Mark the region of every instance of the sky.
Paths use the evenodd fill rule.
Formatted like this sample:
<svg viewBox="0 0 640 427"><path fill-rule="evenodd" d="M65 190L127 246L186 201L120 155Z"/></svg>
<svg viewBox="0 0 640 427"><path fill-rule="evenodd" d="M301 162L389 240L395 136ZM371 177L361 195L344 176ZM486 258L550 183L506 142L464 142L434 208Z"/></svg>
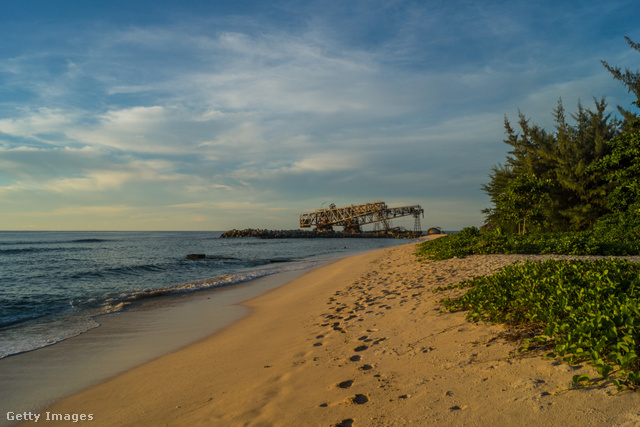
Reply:
<svg viewBox="0 0 640 427"><path fill-rule="evenodd" d="M482 224L489 199L481 189L493 165L504 162L508 147L504 142L504 117L516 123L519 110L539 126L553 129L552 112L561 98L567 112L576 111L578 102L591 108L594 98L606 97L612 114L618 105L629 108L634 98L609 74L600 61L636 71L640 66L640 55L626 44L625 35L640 43L640 7L635 0L531 1L333 0L313 1L95 0L24 0L0 2L0 230L225 230L233 228L298 228L299 215L334 203L339 206L384 200L389 206L421 205L425 210L422 228L437 226L449 231Z"/></svg>

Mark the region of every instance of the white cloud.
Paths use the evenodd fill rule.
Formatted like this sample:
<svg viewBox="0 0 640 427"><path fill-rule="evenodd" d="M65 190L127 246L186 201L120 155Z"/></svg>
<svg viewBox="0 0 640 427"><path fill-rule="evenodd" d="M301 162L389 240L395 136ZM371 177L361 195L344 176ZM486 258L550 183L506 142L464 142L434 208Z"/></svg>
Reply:
<svg viewBox="0 0 640 427"><path fill-rule="evenodd" d="M137 208L126 205L109 205L107 206L73 206L57 208L50 211L38 212L33 211L26 214L27 216L34 217L57 217L80 216L85 216L89 215L94 216L119 216L126 212L133 211Z"/></svg>
<svg viewBox="0 0 640 427"><path fill-rule="evenodd" d="M77 114L60 109L43 107L36 109L23 109L17 118L0 119L0 132L13 136L34 139L40 141L44 139L38 135L42 134L63 132L78 119Z"/></svg>
<svg viewBox="0 0 640 427"><path fill-rule="evenodd" d="M17 184L6 186L0 186L0 196L13 192L17 192L25 189L25 187L21 185L19 183Z"/></svg>
<svg viewBox="0 0 640 427"><path fill-rule="evenodd" d="M321 152L307 157L294 163L291 167L286 167L282 169L285 172L297 173L314 172L327 172L345 170L356 170L363 166L362 161L362 157L356 153L346 152Z"/></svg>
<svg viewBox="0 0 640 427"><path fill-rule="evenodd" d="M192 177L174 172L172 162L157 160L136 160L118 166L118 169L102 170L92 170L82 171L82 176L49 179L43 182L34 181L30 186L34 189L43 189L59 193L88 192L105 191L115 189L121 189L127 184L146 182L158 183L163 182L192 181Z"/></svg>
<svg viewBox="0 0 640 427"><path fill-rule="evenodd" d="M256 213L257 212L280 212L289 208L284 207L274 206L264 202L238 201L210 202L199 202L168 205L169 208L183 209L192 210L190 209L217 211L244 212Z"/></svg>
<svg viewBox="0 0 640 427"><path fill-rule="evenodd" d="M0 147L0 151L7 152L30 152L47 151L51 151L48 149L35 147L27 146L17 146L13 147Z"/></svg>
<svg viewBox="0 0 640 427"><path fill-rule="evenodd" d="M166 151L172 152L178 150L178 147L171 147L166 140L153 138L155 136L162 137L162 129L167 129L167 122L172 120L166 108L161 106L154 106L150 107L135 107L110 111L99 116L97 125L77 127L67 132L71 137L86 144L93 144L116 148L122 150L138 152L153 151L159 152Z"/></svg>
<svg viewBox="0 0 640 427"><path fill-rule="evenodd" d="M116 188L120 188L124 183L132 180L135 174L123 171L94 171L87 173L86 177L68 178L63 178L50 180L42 184L42 188L59 193L85 191L101 191Z"/></svg>
<svg viewBox="0 0 640 427"><path fill-rule="evenodd" d="M457 193L483 198L476 177L489 172L490 165L504 160L503 114L515 120L518 107L535 122L546 125L560 95L569 111L579 96L587 106L593 95L600 96L616 85L601 69L591 39L579 40L579 28L569 39L558 37L562 30L542 19L536 8L525 3L503 7L395 2L330 3L326 6L298 5L284 8L294 19L285 26L261 15L199 17L171 23L101 27L79 33L67 29L46 49L17 47L14 58L0 58L7 93L27 94L0 104L0 160L3 200L19 193L44 195L75 207L83 197L89 205L118 206L119 201L144 198L145 204L166 205L167 198L183 209L214 209L246 213L275 206L274 200L296 200L334 193L344 197L377 191L402 197ZM620 49L603 58L617 65L635 58L620 38ZM601 10L585 8L581 12L580 21ZM232 205L209 202L219 197Z"/></svg>

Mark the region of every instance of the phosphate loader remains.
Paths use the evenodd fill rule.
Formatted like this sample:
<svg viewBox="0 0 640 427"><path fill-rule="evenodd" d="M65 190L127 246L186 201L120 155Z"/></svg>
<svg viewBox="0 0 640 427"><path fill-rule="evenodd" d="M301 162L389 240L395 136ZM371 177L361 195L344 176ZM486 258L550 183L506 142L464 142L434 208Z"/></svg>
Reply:
<svg viewBox="0 0 640 427"><path fill-rule="evenodd" d="M300 227L305 228L315 226L317 231L332 230L334 226L339 226L343 227L343 232L348 233L362 233L361 226L368 224L374 224L374 229L379 230L383 229L386 232L391 232L391 226L390 221L395 218L410 216L415 217L414 232L421 232L420 216L424 217L424 210L420 205L397 207L388 207L383 201L377 201L372 203L368 203L337 208L335 204L331 204L328 209L321 209L300 215Z"/></svg>
<svg viewBox="0 0 640 427"><path fill-rule="evenodd" d="M331 204L328 209L321 209L311 212L300 214L300 228L316 227L312 230L272 230L258 229L230 230L222 234L220 238L241 237L255 237L267 239L288 238L415 238L422 236L420 217L424 217L424 209L419 205L396 207L388 207L382 200L377 202L341 207ZM414 231L406 230L401 227L392 227L391 220L407 216L414 216ZM373 223L374 231L362 231L361 226ZM342 227L342 231L333 231L334 226Z"/></svg>

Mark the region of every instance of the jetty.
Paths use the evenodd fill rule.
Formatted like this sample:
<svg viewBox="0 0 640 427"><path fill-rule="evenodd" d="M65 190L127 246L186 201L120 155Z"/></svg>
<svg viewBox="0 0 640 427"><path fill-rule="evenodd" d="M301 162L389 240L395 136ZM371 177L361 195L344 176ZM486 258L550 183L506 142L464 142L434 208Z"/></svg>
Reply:
<svg viewBox="0 0 640 427"><path fill-rule="evenodd" d="M332 203L328 208L300 214L300 228L307 228L316 227L312 230L272 230L258 229L230 230L222 234L220 238L245 237L255 237L267 239L290 238L417 238L422 236L420 218L424 216L424 209L419 205L396 207L389 207L381 200L376 202L339 207ZM412 215L414 219L414 230L408 230L401 227L393 227L391 223L393 219ZM373 223L373 231L363 231L362 226ZM342 227L342 231L335 231L333 227Z"/></svg>

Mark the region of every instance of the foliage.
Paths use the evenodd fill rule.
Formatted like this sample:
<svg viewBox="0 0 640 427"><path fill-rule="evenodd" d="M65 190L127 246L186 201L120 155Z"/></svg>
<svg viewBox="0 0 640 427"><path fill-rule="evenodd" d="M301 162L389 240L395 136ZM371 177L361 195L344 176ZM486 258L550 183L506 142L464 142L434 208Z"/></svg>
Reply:
<svg viewBox="0 0 640 427"><path fill-rule="evenodd" d="M475 227L462 229L461 232L445 236L419 244L416 254L418 257L438 260L471 255L498 254L557 254L580 255L633 255L640 254L640 241L637 235L625 232L613 233L609 230L577 232L553 233L543 233L520 235L503 233L499 230L481 232Z"/></svg>
<svg viewBox="0 0 640 427"><path fill-rule="evenodd" d="M618 134L619 122L606 113L607 103L602 99L596 101L594 110L586 109L579 103L577 114L571 115L575 123L569 125L561 100L554 111L555 131L549 132L530 122L523 114L519 113L520 132L516 132L505 117L506 144L512 147L504 165L494 165L489 176L491 181L481 187L491 198L493 207L483 211L487 216L487 223L502 227L507 231L514 232L518 229L512 225L513 219L507 210L502 209L501 203L511 190L512 182L520 177L533 175L547 184L542 189L547 197L540 197L536 216L545 221L538 221L538 230L582 230L590 228L600 216L608 212L603 198L607 191L608 182L602 178L602 174L587 170L592 163L608 154L610 147L605 143Z"/></svg>
<svg viewBox="0 0 640 427"><path fill-rule="evenodd" d="M640 201L640 160L640 131L634 132L627 132L610 141L608 144L611 148L611 152L607 155L591 166L590 170L598 172L603 172L606 180L612 184L612 190L608 197L610 209L614 212L624 212Z"/></svg>
<svg viewBox="0 0 640 427"><path fill-rule="evenodd" d="M537 231L580 231L593 229L599 221L606 217L606 223L625 215L625 211L640 203L640 181L635 178L640 175L640 122L636 113L618 107L623 120L619 120L606 113L607 105L604 98L595 101L595 109L585 109L579 102L577 112L571 115L573 123L568 122L561 99L553 113L555 127L551 132L533 124L520 111L518 123L520 131L516 132L505 117L505 131L508 137L503 141L511 147L505 163L493 166L489 175L490 181L481 188L490 196L493 207L482 210L486 215L486 224L492 227L500 227L509 232L516 232L512 212L500 205L509 196L511 181L522 175L534 175L542 180L549 180L548 192L536 215L539 219ZM606 61L602 61L603 66L637 98L632 104L640 109L640 72L609 65ZM640 45L625 37L630 47L640 53Z"/></svg>
<svg viewBox="0 0 640 427"><path fill-rule="evenodd" d="M505 117L506 144L511 147L505 163L493 166L487 183L482 188L491 197L492 207L485 209L486 225L482 231L474 227L465 228L461 232L421 243L416 252L417 257L437 260L476 254L640 255L640 121L635 113L618 107L624 121L606 115L607 105L603 98L595 101L595 109L584 109L579 102L572 124L568 123L561 99L553 113L555 128L550 132L532 123L519 111L518 133ZM526 344L525 349L540 343L570 363L589 362L604 379L611 378L619 388L640 386L640 264L618 259L593 261L550 261L538 263L527 262L506 267L492 276L476 278L447 288L471 288L462 297L442 301L449 310L469 310L468 319L501 322L537 335ZM640 73L613 67L603 61L603 65L636 96L635 106L640 108ZM575 375L574 383L592 382L588 375ZM640 53L640 45L625 38L632 48Z"/></svg>
<svg viewBox="0 0 640 427"><path fill-rule="evenodd" d="M610 66L606 61L601 61L604 66L613 76L617 80L623 83L627 88L629 93L633 93L636 97L636 99L633 103L636 107L640 108L640 71L636 71L634 72L626 68L624 71L619 67ZM623 131L631 131L640 129L640 124L634 119L637 119L637 115L632 112L621 107L617 107L625 119L626 125ZM640 44L633 42L629 37L624 37L631 48L639 52L640 52Z"/></svg>
<svg viewBox="0 0 640 427"><path fill-rule="evenodd" d="M640 201L629 206L627 210L619 212L614 212L600 219L596 224L594 228L594 233L598 235L606 235L609 240L614 240L616 239L628 241L636 241L640 240Z"/></svg>
<svg viewBox="0 0 640 427"><path fill-rule="evenodd" d="M510 181L504 192L496 198L496 210L500 212L504 218L517 224L519 234L526 234L527 220L534 221L540 219L542 208L542 204L551 184L551 180L543 180L532 174L523 174Z"/></svg>
<svg viewBox="0 0 640 427"><path fill-rule="evenodd" d="M618 259L604 259L592 262L575 260L569 261L550 260L545 262L529 262L508 266L491 276L477 277L460 285L471 288L459 298L442 300L444 304L450 311L469 310L467 319L500 322L542 333L529 342L543 342L554 345L555 351L551 356L559 355L571 364L588 361L604 379L613 374L614 382L619 388L640 386L640 362L638 358L640 341L640 264ZM574 382L590 380L588 376L575 376Z"/></svg>

